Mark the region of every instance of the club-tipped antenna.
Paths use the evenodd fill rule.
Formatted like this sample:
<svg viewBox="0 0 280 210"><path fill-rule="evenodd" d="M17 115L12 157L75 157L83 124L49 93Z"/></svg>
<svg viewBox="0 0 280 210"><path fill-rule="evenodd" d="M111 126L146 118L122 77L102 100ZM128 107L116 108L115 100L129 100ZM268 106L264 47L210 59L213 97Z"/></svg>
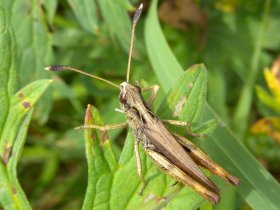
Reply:
<svg viewBox="0 0 280 210"><path fill-rule="evenodd" d="M132 25L132 30L131 34L130 47L128 60L127 73L126 82L129 83L130 71L131 61L133 45L135 31L136 25L141 15L143 7L143 6L142 2L139 7L136 10L133 18Z"/></svg>
<svg viewBox="0 0 280 210"><path fill-rule="evenodd" d="M115 84L114 83L102 78L88 73L78 69L74 68L70 66L62 65L51 65L53 66L46 67L45 70L54 71L58 71L69 70L83 74L93 78L107 83L119 89L119 86Z"/></svg>

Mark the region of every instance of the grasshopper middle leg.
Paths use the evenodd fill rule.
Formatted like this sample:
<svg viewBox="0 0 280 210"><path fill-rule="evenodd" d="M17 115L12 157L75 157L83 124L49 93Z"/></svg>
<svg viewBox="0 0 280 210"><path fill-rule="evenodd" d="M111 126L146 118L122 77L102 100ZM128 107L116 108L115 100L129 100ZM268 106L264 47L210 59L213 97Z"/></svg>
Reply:
<svg viewBox="0 0 280 210"><path fill-rule="evenodd" d="M134 144L134 148L136 157L137 167L138 176L139 176L142 183L142 187L139 193L139 195L142 195L144 190L146 186L146 182L143 175L142 170L141 160L139 150L139 142L135 137Z"/></svg>
<svg viewBox="0 0 280 210"><path fill-rule="evenodd" d="M153 85L142 89L142 92L148 91L152 90L152 94L148 100L147 101L148 105L150 106L154 101L157 96L158 91L160 87L158 86L160 85Z"/></svg>
<svg viewBox="0 0 280 210"><path fill-rule="evenodd" d="M175 125L179 126L186 127L188 135L193 136L191 137L196 137L203 138L207 137L206 135L202 134L200 134L192 132L190 123L181 121L173 120L161 120L162 122L166 124Z"/></svg>

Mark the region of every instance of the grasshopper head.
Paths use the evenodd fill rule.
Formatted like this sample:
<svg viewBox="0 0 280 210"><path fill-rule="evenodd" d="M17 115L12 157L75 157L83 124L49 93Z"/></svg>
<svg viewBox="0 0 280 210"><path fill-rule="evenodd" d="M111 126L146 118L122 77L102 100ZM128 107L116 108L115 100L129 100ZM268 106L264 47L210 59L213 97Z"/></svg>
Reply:
<svg viewBox="0 0 280 210"><path fill-rule="evenodd" d="M143 98L141 94L141 89L140 87L136 85L132 85L126 82L124 82L120 84L120 92L121 90L119 97L120 103L122 104L122 108L125 109L124 111L131 108L132 107L136 107L134 106L138 103L141 103L143 100Z"/></svg>

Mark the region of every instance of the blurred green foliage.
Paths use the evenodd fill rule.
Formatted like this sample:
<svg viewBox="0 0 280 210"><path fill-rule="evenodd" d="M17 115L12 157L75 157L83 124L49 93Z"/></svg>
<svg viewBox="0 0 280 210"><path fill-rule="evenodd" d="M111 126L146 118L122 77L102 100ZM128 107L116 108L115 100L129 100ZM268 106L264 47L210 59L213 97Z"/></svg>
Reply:
<svg viewBox="0 0 280 210"><path fill-rule="evenodd" d="M34 209L80 209L84 201L87 184L87 167L85 155L83 132L72 129L83 124L86 106L89 102L98 108L105 123L110 124L125 121L124 115L113 111L118 105L118 91L107 85L72 72L64 72L60 74L51 74L42 69L52 64L63 64L75 67L105 78L118 84L125 80L128 50L131 26L129 14L133 14L133 6L140 1L116 0L86 0L82 1L72 0L64 1L52 0L46 1L24 0L0 0L1 12L0 23L1 49L0 65L1 129L1 159L7 150L3 150L7 144L3 140L3 128L8 129L12 135L7 138L19 143L17 154L8 171L1 161L1 173L6 180L12 180L15 188L21 190L16 177L16 163L22 149L22 153L17 170L17 176L23 189L19 194L22 202L28 206L27 198ZM146 84L161 84L161 90L153 108L156 109L168 91L181 75L181 66L185 69L196 63L204 63L208 71L208 102L224 122L238 138L264 165L276 178L280 178L280 145L266 133L260 135L252 134L249 127L260 118L273 117L279 118L279 112L265 106L266 102L257 100L255 86L267 87L263 76L263 69L270 66L279 54L280 40L278 33L280 22L280 2L276 0L255 1L225 0L199 1L162 1L157 9L155 2L146 0L144 4L144 11L136 30L135 48L133 56L131 81L139 81ZM223 198L217 209L246 209L264 205L264 200L268 202L267 206L273 206L277 201L272 195L277 193L279 186L275 183L275 191L265 197L266 186L256 186L256 193L248 190L254 188L245 183L237 196L232 188L227 188L223 194ZM38 103L36 109L19 116L17 127L13 127L13 121L7 121L6 113L14 113L11 103L17 91L30 84L33 91L28 90L31 100ZM114 131L108 134L117 160L120 156L127 131ZM154 7L153 16L158 10L164 37L157 31L157 23L149 16L152 2ZM49 78L54 80L42 97L38 100L49 83L43 80L39 89L32 81ZM224 155L215 154L216 148L212 148L211 156L218 160L223 159ZM263 185L271 186L276 182L264 173L267 178ZM171 50L168 55L162 53L169 47L162 44L166 38ZM24 138L32 114L33 114L23 151ZM14 195L11 186L4 186L10 190L6 202ZM221 132L224 141L234 138ZM264 181L261 176L250 181L260 182ZM20 139L15 131L9 130L9 126L19 131ZM211 139L201 146L210 147ZM232 153L238 156L239 152L232 148ZM231 146L220 145L226 150ZM255 174L248 174L247 181ZM153 41L158 41L159 45L153 45ZM206 203L202 208L209 209ZM252 156L240 156L247 159ZM263 195L264 199L257 198Z"/></svg>

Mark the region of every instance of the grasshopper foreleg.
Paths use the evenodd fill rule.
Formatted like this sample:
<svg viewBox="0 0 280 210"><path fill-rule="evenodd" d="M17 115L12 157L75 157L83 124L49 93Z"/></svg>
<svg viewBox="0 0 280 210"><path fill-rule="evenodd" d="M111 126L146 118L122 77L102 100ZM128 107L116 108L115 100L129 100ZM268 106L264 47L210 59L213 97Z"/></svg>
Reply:
<svg viewBox="0 0 280 210"><path fill-rule="evenodd" d="M144 88L142 88L142 92L149 91L150 91L151 89L152 93L150 97L147 101L148 105L150 106L154 101L157 96L158 91L160 87L158 86L160 85L154 85Z"/></svg>
<svg viewBox="0 0 280 210"><path fill-rule="evenodd" d="M103 125L97 125L93 124L87 125L83 125L75 128L75 130L84 129L96 129L102 131L107 131L117 129L123 128L127 126L127 122L123 122L125 123L116 124L108 125L101 126Z"/></svg>

